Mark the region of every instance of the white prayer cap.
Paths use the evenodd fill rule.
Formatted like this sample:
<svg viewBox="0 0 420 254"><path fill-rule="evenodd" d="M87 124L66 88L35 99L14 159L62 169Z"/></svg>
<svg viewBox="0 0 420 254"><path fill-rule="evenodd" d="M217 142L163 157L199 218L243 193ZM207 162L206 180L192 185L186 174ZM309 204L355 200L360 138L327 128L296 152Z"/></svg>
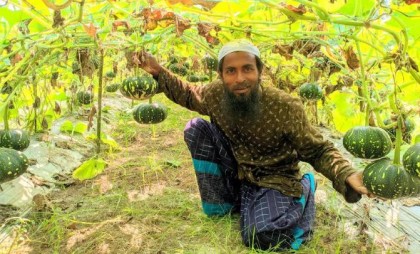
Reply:
<svg viewBox="0 0 420 254"><path fill-rule="evenodd" d="M245 39L239 39L227 43L223 46L219 52L218 57L218 61L220 64L221 59L232 52L241 51L250 53L258 57L260 57L260 52L258 48L249 41Z"/></svg>

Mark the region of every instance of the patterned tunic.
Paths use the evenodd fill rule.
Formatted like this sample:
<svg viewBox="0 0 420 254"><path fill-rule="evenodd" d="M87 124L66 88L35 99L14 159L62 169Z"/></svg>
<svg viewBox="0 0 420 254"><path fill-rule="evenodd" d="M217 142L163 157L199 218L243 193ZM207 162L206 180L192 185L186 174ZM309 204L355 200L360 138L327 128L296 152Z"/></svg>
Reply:
<svg viewBox="0 0 420 254"><path fill-rule="evenodd" d="M300 197L302 193L301 176L299 172L298 161L304 161L310 163L315 169L331 180L335 189L344 196L348 202L357 202L361 197L345 184L345 180L349 175L355 172L351 165L334 146L332 142L325 140L317 129L308 122L303 105L300 100L276 88L262 85L262 94L260 98L261 110L257 120L241 119L236 122L232 122L224 114L222 103L225 91L221 80L217 80L209 84L200 86L192 85L181 80L164 68L157 78L159 85L159 92L164 92L166 96L177 104L204 115L210 116L211 121L219 127L229 139L233 152L238 164L239 178L262 187L274 189L293 197Z"/></svg>

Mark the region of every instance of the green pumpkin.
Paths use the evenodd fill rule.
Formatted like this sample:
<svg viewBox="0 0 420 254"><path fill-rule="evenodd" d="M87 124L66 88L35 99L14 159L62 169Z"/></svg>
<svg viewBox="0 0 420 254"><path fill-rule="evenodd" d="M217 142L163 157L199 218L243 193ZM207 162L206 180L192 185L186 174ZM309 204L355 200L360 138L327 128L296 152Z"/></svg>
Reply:
<svg viewBox="0 0 420 254"><path fill-rule="evenodd" d="M13 149L21 151L25 149L29 146L30 142L30 138L28 132L21 130L15 129L17 130L0 130L0 147L12 148Z"/></svg>
<svg viewBox="0 0 420 254"><path fill-rule="evenodd" d="M179 61L179 59L177 57L173 56L169 56L168 60L169 64L172 64L180 62Z"/></svg>
<svg viewBox="0 0 420 254"><path fill-rule="evenodd" d="M120 85L119 83L115 83L113 84L107 85L105 88L106 91L111 93L115 92L119 89Z"/></svg>
<svg viewBox="0 0 420 254"><path fill-rule="evenodd" d="M29 166L27 157L21 152L13 149L7 148L0 148L0 183L2 183L16 178L25 172Z"/></svg>
<svg viewBox="0 0 420 254"><path fill-rule="evenodd" d="M205 75L201 75L203 76L199 76L199 81L202 82L209 81L209 77Z"/></svg>
<svg viewBox="0 0 420 254"><path fill-rule="evenodd" d="M157 103L145 103L137 106L133 111L133 116L136 122L143 124L154 124L159 123L165 120L167 116L167 108L163 104Z"/></svg>
<svg viewBox="0 0 420 254"><path fill-rule="evenodd" d="M77 94L77 99L79 103L87 105L88 104L92 103L93 99L93 94L91 92L85 91L79 91Z"/></svg>
<svg viewBox="0 0 420 254"><path fill-rule="evenodd" d="M418 143L408 148L406 152L404 153L403 158L403 164L405 168L408 172L414 176L419 177L420 177L420 143Z"/></svg>
<svg viewBox="0 0 420 254"><path fill-rule="evenodd" d="M138 100L147 99L155 95L158 89L158 85L156 81L153 77L148 75L143 75L145 76L135 77L130 77L124 80L120 88L120 91L122 95L128 98Z"/></svg>
<svg viewBox="0 0 420 254"><path fill-rule="evenodd" d="M192 74L187 76L187 81L191 82L193 83L198 82L200 81L200 77L196 75Z"/></svg>
<svg viewBox="0 0 420 254"><path fill-rule="evenodd" d="M374 159L383 157L390 152L392 147L392 143L390 138L386 131L378 127L364 126L358 126L352 128L346 132L343 138L343 144L346 150L356 157L361 158L370 159Z"/></svg>
<svg viewBox="0 0 420 254"><path fill-rule="evenodd" d="M318 100L322 98L323 96L323 91L321 87L316 83L305 83L299 87L299 96L307 100Z"/></svg>
<svg viewBox="0 0 420 254"><path fill-rule="evenodd" d="M170 64L168 67L169 70L174 73L179 75L184 76L188 73L188 68L186 68L183 64L177 63L173 63L175 64Z"/></svg>
<svg viewBox="0 0 420 254"><path fill-rule="evenodd" d="M106 71L105 77L109 79L112 79L116 77L116 74L112 71L108 71L107 73Z"/></svg>
<svg viewBox="0 0 420 254"><path fill-rule="evenodd" d="M381 158L367 165L363 172L363 182L367 189L374 194L380 197L390 199L420 195L420 178L413 176L405 170L402 166L393 164L389 158Z"/></svg>
<svg viewBox="0 0 420 254"><path fill-rule="evenodd" d="M410 143L411 141L411 134L414 130L415 129L415 125L414 121L408 118L405 118L404 121L404 126L402 130L403 139L406 143ZM389 135L393 143L395 141L396 137L396 132L397 126L395 126L391 128L384 128L384 129ZM391 119L387 119L383 121L384 125L388 125L392 123L392 121Z"/></svg>

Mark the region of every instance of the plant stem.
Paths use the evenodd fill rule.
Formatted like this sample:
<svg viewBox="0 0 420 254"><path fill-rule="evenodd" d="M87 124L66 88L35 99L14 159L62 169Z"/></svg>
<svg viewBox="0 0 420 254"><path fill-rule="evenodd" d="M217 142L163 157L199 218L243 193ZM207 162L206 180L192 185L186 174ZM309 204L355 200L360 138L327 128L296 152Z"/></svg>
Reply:
<svg viewBox="0 0 420 254"><path fill-rule="evenodd" d="M401 114L398 117L397 123L396 136L395 147L393 164L397 165L401 165L400 156L402 140L402 132L403 118Z"/></svg>
<svg viewBox="0 0 420 254"><path fill-rule="evenodd" d="M102 85L103 81L103 75L104 55L104 50L100 48L100 61L98 75L98 110L97 129L97 146L96 155L99 155L100 151L101 141L101 127L102 107L102 95L103 89Z"/></svg>
<svg viewBox="0 0 420 254"><path fill-rule="evenodd" d="M9 103L11 102L7 103L7 104L4 111L4 120L3 118L4 124L4 130L7 131L9 130L9 126L8 122L9 116L8 111L9 113Z"/></svg>
<svg viewBox="0 0 420 254"><path fill-rule="evenodd" d="M369 126L369 119L370 111L373 107L372 108L372 103L370 98L370 94L366 80L365 72L363 59L361 51L360 44L358 41L354 41L356 42L357 51L359 56L360 66L360 71L362 79L362 86L363 96L366 101L367 105L365 114L365 125L368 126Z"/></svg>

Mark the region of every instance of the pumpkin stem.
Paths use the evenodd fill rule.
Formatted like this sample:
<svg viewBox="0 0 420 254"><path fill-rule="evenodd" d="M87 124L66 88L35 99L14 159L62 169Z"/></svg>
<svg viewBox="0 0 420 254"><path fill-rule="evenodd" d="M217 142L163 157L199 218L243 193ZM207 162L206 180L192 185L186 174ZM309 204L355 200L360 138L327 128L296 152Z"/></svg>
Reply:
<svg viewBox="0 0 420 254"><path fill-rule="evenodd" d="M8 111L9 113L9 108L10 102L8 103L7 104L4 111L4 130L7 131L9 130L9 126L8 121L9 116Z"/></svg>
<svg viewBox="0 0 420 254"><path fill-rule="evenodd" d="M397 122L396 137L395 145L394 158L393 164L397 165L401 165L400 158L400 154L402 139L402 131L403 119L402 115L399 115L398 118Z"/></svg>

